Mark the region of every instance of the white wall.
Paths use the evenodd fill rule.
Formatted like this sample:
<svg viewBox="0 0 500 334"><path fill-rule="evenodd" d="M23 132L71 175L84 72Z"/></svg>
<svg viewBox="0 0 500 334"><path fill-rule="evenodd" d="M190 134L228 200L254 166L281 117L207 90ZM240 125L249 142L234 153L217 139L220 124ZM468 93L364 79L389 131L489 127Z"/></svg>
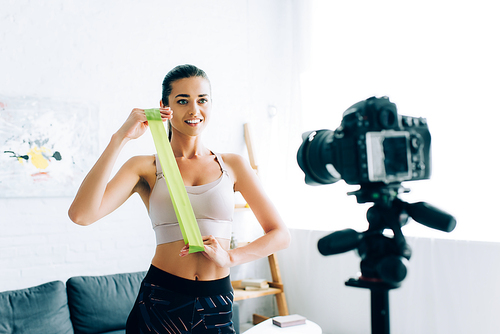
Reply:
<svg viewBox="0 0 500 334"><path fill-rule="evenodd" d="M450 240L410 237L406 240L414 252L407 266L408 273L400 288L389 291L389 304L391 333L418 334L463 334L476 333L493 334L498 333L498 315L500 311L500 290L497 283L500 272L496 264L500 261L500 245L496 243L476 241ZM360 260L354 251L325 257L317 251L317 241L330 232L292 229L292 246L279 254L281 272L284 279L285 290L291 314L299 313L320 325L324 334L354 334L371 333L370 290L348 287L343 284L349 279L358 276Z"/></svg>
<svg viewBox="0 0 500 334"><path fill-rule="evenodd" d="M249 121L256 129L255 141L263 172L263 179L274 179L266 167L271 163L279 169L283 162L265 159L278 146L265 135L276 123L281 126L274 134L282 134L291 119L290 110L292 54L291 6L288 1L199 0L185 1L71 1L55 0L43 3L27 0L15 1L2 1L0 19L0 95L11 97L23 96L92 105L98 109L99 117L96 121L95 134L99 140L99 151L103 150L113 132L120 126L134 107L156 107L161 97L161 82L167 71L178 64L192 63L205 70L211 79L213 90L214 116L205 137L206 143L214 151L246 154L242 125ZM0 291L27 287L53 280L64 280L75 275L95 275L146 270L154 251L155 243L147 213L139 197L133 196L123 207L89 228L72 224L66 215L72 197L16 198L0 198ZM134 154L152 154L155 149L148 134L127 146L121 154L116 168ZM272 120L268 115L268 105L276 105L278 113ZM238 225L250 221L237 215L235 230L247 229Z"/></svg>

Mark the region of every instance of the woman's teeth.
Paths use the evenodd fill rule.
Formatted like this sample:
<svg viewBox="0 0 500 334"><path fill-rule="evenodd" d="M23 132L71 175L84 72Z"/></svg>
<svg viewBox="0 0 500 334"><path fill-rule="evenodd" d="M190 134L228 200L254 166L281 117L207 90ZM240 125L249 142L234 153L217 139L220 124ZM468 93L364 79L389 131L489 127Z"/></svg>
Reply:
<svg viewBox="0 0 500 334"><path fill-rule="evenodd" d="M203 120L200 119L197 119L193 120L187 120L186 123L190 124L194 124L199 123Z"/></svg>

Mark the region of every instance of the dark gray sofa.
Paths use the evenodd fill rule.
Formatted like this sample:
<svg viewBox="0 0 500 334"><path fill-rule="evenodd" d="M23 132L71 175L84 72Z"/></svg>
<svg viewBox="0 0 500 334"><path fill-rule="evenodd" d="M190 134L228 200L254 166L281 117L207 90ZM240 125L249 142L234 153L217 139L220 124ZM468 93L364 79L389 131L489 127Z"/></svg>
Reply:
<svg viewBox="0 0 500 334"><path fill-rule="evenodd" d="M7 334L110 334L125 333L125 324L136 297L145 272L138 272L99 276L80 276L70 278L65 284L60 281L54 281L30 288L4 292L0 292L0 334ZM239 312L237 303L234 303L233 320L235 329L239 334Z"/></svg>

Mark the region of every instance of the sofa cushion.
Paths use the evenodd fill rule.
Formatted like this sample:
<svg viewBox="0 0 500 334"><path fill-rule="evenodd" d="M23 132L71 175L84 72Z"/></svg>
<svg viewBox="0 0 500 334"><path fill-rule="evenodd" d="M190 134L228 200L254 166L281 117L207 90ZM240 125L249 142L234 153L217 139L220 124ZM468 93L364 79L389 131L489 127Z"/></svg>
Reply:
<svg viewBox="0 0 500 334"><path fill-rule="evenodd" d="M65 286L63 282L59 281L54 281L30 288L12 291L0 292L0 333L18 334L22 333L39 334L63 334L73 333Z"/></svg>
<svg viewBox="0 0 500 334"><path fill-rule="evenodd" d="M68 298L68 302L75 333L103 333L125 329L126 321L136 299L140 287L140 283L147 272L137 272L100 276L85 276L73 277L68 280L66 284Z"/></svg>

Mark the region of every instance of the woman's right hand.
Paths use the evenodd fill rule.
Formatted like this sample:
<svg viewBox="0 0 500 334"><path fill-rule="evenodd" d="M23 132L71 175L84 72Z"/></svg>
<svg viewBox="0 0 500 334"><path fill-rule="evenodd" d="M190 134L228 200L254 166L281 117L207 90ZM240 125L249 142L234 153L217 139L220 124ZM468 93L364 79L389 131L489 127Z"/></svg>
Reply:
<svg viewBox="0 0 500 334"><path fill-rule="evenodd" d="M144 109L134 108L125 122L118 131L117 134L119 134L125 139L136 139L143 135L147 129L148 123L145 113ZM169 119L172 119L173 115L172 110L168 107L164 108L160 108L161 117L164 122Z"/></svg>
<svg viewBox="0 0 500 334"><path fill-rule="evenodd" d="M127 140L138 138L145 132L148 126L147 119L144 110L136 108L132 110L128 118L118 131L112 137L110 142L83 181L68 211L70 219L77 224L82 225L89 225L100 219L113 211L125 202L126 199L135 191L134 189L147 168L146 166L152 166L152 162L151 157L144 156L131 158L123 165L110 182L109 180L112 170L121 149ZM172 111L168 108L160 108L161 119L165 121L172 118Z"/></svg>

